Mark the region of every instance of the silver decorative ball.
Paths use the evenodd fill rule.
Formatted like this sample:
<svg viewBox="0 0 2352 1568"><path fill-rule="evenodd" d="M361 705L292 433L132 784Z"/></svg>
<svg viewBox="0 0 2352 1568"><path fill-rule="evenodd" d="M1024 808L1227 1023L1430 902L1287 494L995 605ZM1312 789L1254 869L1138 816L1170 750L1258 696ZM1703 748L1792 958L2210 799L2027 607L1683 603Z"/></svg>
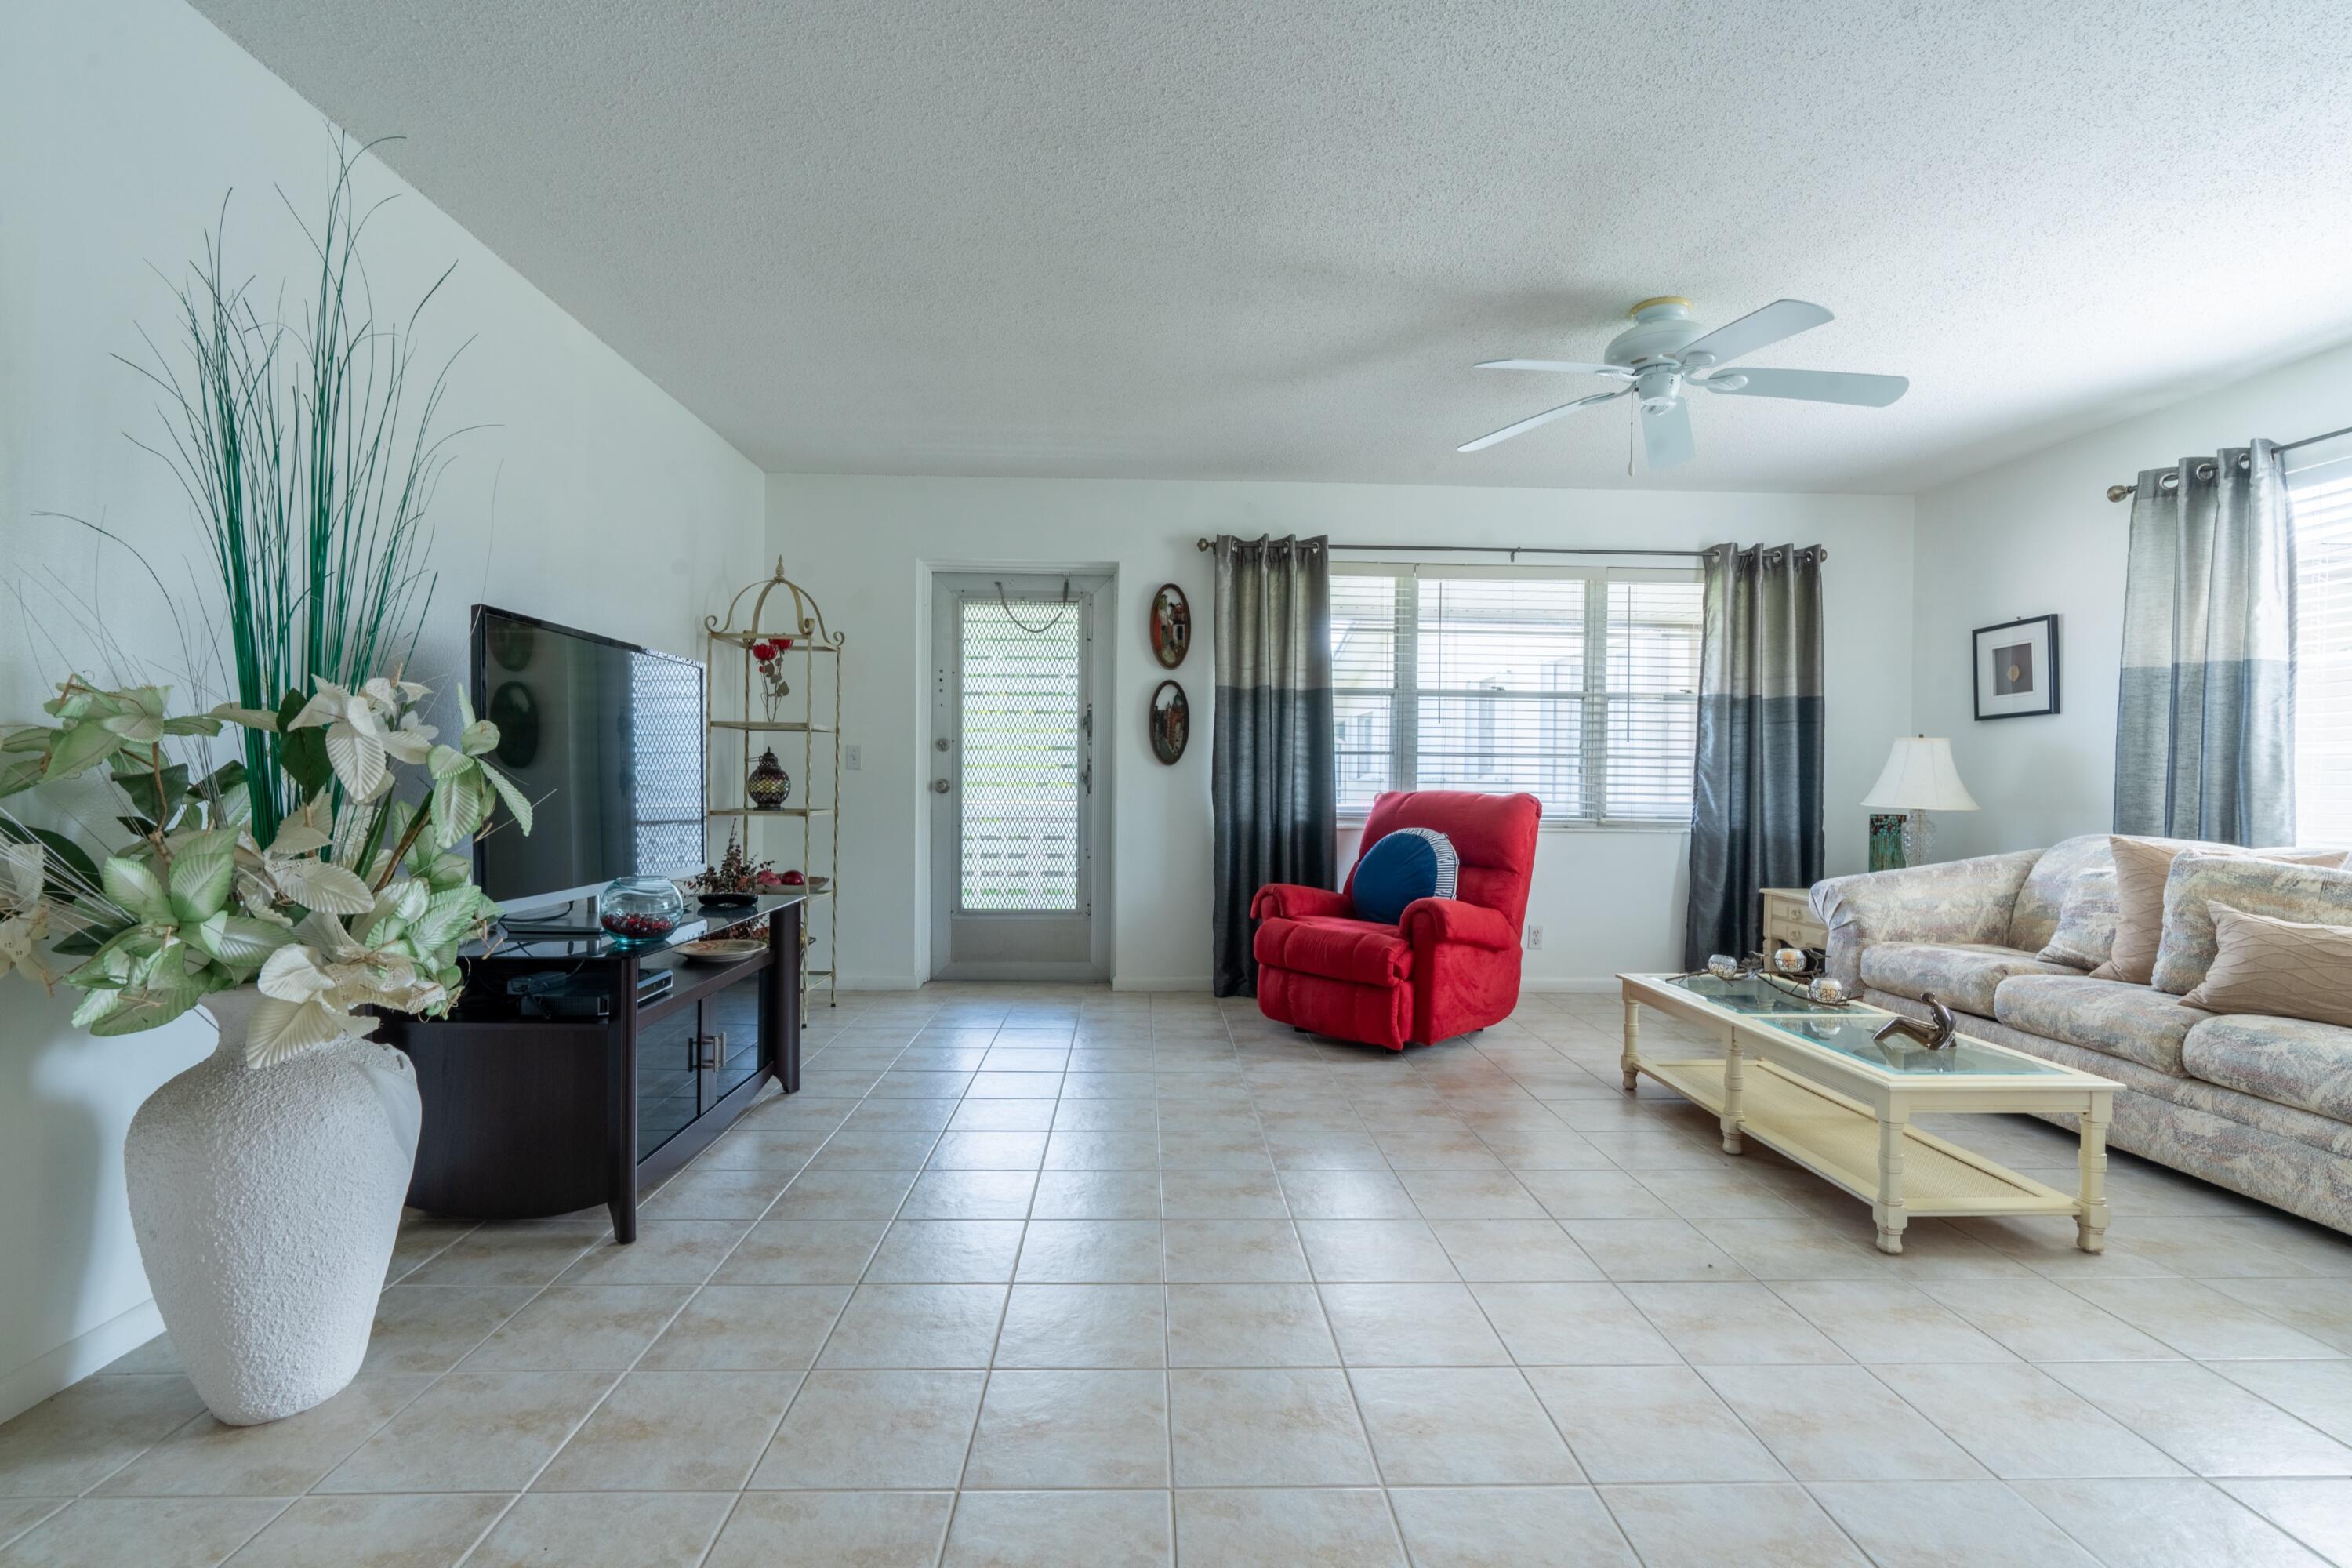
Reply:
<svg viewBox="0 0 2352 1568"><path fill-rule="evenodd" d="M1846 999L1846 986L1843 982L1833 977L1824 975L1814 978L1807 987L1809 998L1817 1003L1828 1005L1842 1005Z"/></svg>
<svg viewBox="0 0 2352 1568"><path fill-rule="evenodd" d="M1735 957L1726 954L1717 954L1709 957L1706 962L1707 972L1717 979L1728 982L1737 978L1742 973L1739 963Z"/></svg>

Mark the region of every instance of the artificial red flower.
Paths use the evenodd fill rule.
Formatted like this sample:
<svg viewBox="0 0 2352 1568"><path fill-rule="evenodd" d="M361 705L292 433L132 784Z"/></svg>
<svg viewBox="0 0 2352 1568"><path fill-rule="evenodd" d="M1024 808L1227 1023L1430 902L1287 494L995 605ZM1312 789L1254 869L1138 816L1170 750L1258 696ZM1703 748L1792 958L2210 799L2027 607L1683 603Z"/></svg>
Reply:
<svg viewBox="0 0 2352 1568"><path fill-rule="evenodd" d="M776 643L764 639L752 644L750 650L755 658L764 662L773 658L778 650Z"/></svg>

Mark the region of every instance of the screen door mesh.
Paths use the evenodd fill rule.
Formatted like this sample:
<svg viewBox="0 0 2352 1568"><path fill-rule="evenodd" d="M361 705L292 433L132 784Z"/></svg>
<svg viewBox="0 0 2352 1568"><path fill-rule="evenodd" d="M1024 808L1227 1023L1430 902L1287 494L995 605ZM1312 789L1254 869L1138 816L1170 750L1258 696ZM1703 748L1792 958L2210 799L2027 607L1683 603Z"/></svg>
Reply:
<svg viewBox="0 0 2352 1568"><path fill-rule="evenodd" d="M960 603L961 773L961 910L1076 913L1080 860L1082 612L1078 605L1014 597L1007 608L993 595Z"/></svg>

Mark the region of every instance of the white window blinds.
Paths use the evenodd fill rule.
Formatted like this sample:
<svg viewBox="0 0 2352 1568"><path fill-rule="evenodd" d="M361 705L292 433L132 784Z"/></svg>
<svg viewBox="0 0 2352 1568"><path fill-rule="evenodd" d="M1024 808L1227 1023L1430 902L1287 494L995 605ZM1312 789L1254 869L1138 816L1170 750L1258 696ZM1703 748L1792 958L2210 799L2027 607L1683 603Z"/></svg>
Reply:
<svg viewBox="0 0 2352 1568"><path fill-rule="evenodd" d="M2352 845L2352 437L2287 453L2290 507L2296 550L2295 652L2296 841L2315 845Z"/></svg>
<svg viewBox="0 0 2352 1568"><path fill-rule="evenodd" d="M1700 586L1696 573L1361 566L1341 563L1332 577L1337 792L1340 811L1361 813L1384 788L1444 788L1537 795L1550 820L1654 824L1686 822L1690 803L1699 644Z"/></svg>

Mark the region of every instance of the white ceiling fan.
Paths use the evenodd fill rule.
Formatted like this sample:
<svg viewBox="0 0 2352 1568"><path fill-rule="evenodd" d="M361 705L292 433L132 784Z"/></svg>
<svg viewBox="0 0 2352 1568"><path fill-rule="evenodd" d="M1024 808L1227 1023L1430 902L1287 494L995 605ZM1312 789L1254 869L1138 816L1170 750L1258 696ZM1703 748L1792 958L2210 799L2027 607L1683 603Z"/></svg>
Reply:
<svg viewBox="0 0 2352 1568"><path fill-rule="evenodd" d="M1891 375L1764 368L1723 369L1729 362L1832 320L1832 312L1812 303L1782 299L1712 331L1691 317L1689 301L1677 296L1645 299L1629 312L1635 324L1610 342L1602 363L1528 359L1484 361L1475 368L1599 375L1623 384L1538 414L1459 447L1465 453L1481 450L1578 411L1631 396L1651 469L1688 462L1695 451L1685 390L1694 386L1726 395L1873 406L1889 405L1907 391L1907 378Z"/></svg>

